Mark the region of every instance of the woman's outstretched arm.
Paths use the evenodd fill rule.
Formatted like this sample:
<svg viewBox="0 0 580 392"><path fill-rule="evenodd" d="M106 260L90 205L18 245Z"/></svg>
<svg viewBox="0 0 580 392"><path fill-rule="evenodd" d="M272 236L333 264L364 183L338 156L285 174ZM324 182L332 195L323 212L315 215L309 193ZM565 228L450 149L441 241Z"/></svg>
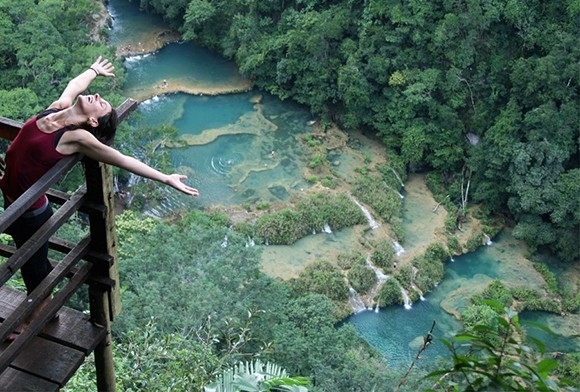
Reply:
<svg viewBox="0 0 580 392"><path fill-rule="evenodd" d="M104 144L99 141L90 133L82 129L65 132L59 142L57 149L60 153L68 155L75 153L81 153L92 159L122 168L140 176L157 181L170 186L188 195L195 196L199 195L198 190L183 183L187 176L180 174L174 174L168 175L161 172L134 158L123 154L117 150Z"/></svg>
<svg viewBox="0 0 580 392"><path fill-rule="evenodd" d="M58 100L52 103L48 108L52 108L65 109L71 106L78 95L87 89L93 80L98 76L114 77L113 71L114 67L107 59L103 59L100 55L95 62L89 68L69 82Z"/></svg>

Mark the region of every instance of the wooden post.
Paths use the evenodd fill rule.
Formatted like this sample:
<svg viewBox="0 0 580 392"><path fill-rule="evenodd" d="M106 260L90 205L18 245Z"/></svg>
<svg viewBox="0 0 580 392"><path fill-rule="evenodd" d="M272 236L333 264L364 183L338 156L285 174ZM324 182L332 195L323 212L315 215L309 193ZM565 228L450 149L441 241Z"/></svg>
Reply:
<svg viewBox="0 0 580 392"><path fill-rule="evenodd" d="M115 228L113 180L112 168L108 165L86 158L82 161L85 168L88 202L105 207L103 212L94 212L89 215L91 238L91 250L99 253L111 255L114 264L94 264L91 276L99 280L99 278L115 282L114 286L109 289L100 286L94 285L89 288L92 321L107 330L106 337L94 350L97 379L97 387L99 391L114 392L116 388L111 336L111 322L115 316L119 314L121 308L118 265L117 260L117 241ZM136 108L138 103L128 98L117 110L120 122L126 118L130 112Z"/></svg>
<svg viewBox="0 0 580 392"><path fill-rule="evenodd" d="M108 292L98 287L89 287L89 294L91 318L93 323L107 329L106 337L95 347L94 354L96 371L97 389L100 392L116 392L116 384L114 362L111 336L109 307L109 297Z"/></svg>
<svg viewBox="0 0 580 392"><path fill-rule="evenodd" d="M89 215L91 238L91 250L110 255L114 261L112 266L105 264L95 264L91 275L96 278L109 278L116 283L110 290L94 285L89 288L91 319L97 325L106 329L106 338L96 347L94 352L97 378L97 387L99 391L112 392L116 390L115 376L111 337L111 320L120 310L119 280L116 248L117 244L114 221L114 205L112 183L112 170L110 166L85 158L84 162L87 182L87 194L90 202L105 206L104 213L94 213Z"/></svg>

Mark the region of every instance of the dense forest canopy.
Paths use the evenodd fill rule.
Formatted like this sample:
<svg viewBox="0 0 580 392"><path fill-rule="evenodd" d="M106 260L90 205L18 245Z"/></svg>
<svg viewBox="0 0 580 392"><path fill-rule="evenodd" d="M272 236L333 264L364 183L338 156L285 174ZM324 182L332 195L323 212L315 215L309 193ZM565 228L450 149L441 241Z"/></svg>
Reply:
<svg viewBox="0 0 580 392"><path fill-rule="evenodd" d="M459 182L471 180L471 201L483 203L488 212L505 214L515 220L514 236L525 240L535 249L545 245L567 261L578 260L580 209L579 126L580 30L580 2L576 0L553 1L529 0L450 0L446 1L354 0L330 1L302 0L261 1L189 0L140 0L142 10L160 14L186 38L213 48L236 61L244 75L254 80L256 85L284 99L290 98L308 106L325 121L337 121L344 129L363 128L380 136L390 152L398 155L411 170L433 170L440 173L455 200L459 201Z"/></svg>
<svg viewBox="0 0 580 392"><path fill-rule="evenodd" d="M578 31L580 2L507 1L403 2L387 0L363 1L250 1L158 0L141 2L142 9L161 14L188 39L203 43L236 60L244 74L265 90L307 105L326 122L335 121L346 129L361 127L382 137L389 153L413 170L436 170L456 200L461 179L470 175L474 186L473 201L483 202L491 212L507 213L517 219L516 233L536 246L548 245L568 261L577 258L580 173L578 165ZM334 304L327 295L307 289L333 274L311 274L288 285L260 273L258 248L246 248L246 238L228 229L228 217L192 211L172 224L155 221L127 211L116 220L124 310L114 324L116 376L120 390L196 390L237 361L258 357L277 362L294 374L309 376L313 391L388 391L401 380L402 370L394 367L362 341L350 324L337 325ZM95 0L0 0L0 115L22 121L56 98L66 83L100 55L114 59L114 50L97 38L108 29L88 31L103 8ZM140 158L150 155L149 142L175 132L166 129L140 130L138 139L123 123L116 142L121 149ZM553 364L544 362L527 373L516 373L536 359L526 346L524 357L513 354L516 382L527 380L531 386L542 382ZM119 92L125 78L122 64L116 59L116 79L99 79L91 87L118 105L124 98ZM492 317L482 301L506 299L505 290L497 284L489 288L466 319L472 326ZM69 384L71 391L94 389L94 370L89 363ZM425 371L414 369L402 390L425 390L435 381L421 379ZM567 356L561 373L578 378L578 356ZM80 225L73 225L63 237L82 236ZM444 369L448 364L426 363L425 368ZM480 366L476 358L464 357L467 366ZM225 235L230 239L227 249L220 246ZM461 378L448 377L449 384ZM168 164L166 154L159 159ZM84 299L77 299L80 310Z"/></svg>
<svg viewBox="0 0 580 392"><path fill-rule="evenodd" d="M579 260L577 241L580 235L580 140L580 48L577 44L580 31L580 1L572 0L553 2L519 0L501 1L297 1L140 0L142 10L159 13L186 38L216 49L237 62L242 73L255 81L256 85L284 99L288 97L308 106L326 122L337 121L344 129L361 128L381 136L389 153L402 161L411 170L427 170L439 173L454 202L461 203L460 183L469 180L471 184L470 201L481 203L489 213L501 213L515 220L514 236L526 240L535 250L545 245L565 261ZM93 25L93 15L99 11L98 3L86 0L71 2L55 0L37 2L31 7L25 2L0 1L0 110L4 117L24 120L58 94L67 78L97 54L112 54L112 49L94 40L95 32L87 32L86 25ZM100 81L92 87L109 97L124 81L123 69L119 64L115 83Z"/></svg>

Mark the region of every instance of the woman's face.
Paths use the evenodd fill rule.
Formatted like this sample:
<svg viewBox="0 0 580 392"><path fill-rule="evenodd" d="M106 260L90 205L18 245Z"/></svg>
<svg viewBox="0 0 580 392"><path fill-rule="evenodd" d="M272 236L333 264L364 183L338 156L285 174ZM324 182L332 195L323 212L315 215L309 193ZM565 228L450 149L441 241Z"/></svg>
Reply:
<svg viewBox="0 0 580 392"><path fill-rule="evenodd" d="M112 109L112 105L107 101L101 98L99 94L92 95L80 95L78 98L78 103L82 109L84 114L86 114L89 118L91 117L97 119L109 113Z"/></svg>

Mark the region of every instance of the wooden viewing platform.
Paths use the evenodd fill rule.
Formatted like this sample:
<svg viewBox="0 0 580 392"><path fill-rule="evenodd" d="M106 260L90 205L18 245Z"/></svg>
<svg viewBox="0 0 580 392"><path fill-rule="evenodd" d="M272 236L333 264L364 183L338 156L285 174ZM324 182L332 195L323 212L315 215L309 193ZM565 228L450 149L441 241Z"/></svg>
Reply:
<svg viewBox="0 0 580 392"><path fill-rule="evenodd" d="M109 166L75 154L62 160L0 215L0 233L4 231L43 194L47 194L55 210L54 214L21 249L0 243L0 254L3 258L0 271L0 391L58 391L67 383L84 361L86 356L94 351L97 386L98 391L115 391L115 380L110 333L110 323L120 310L112 181L112 172ZM55 269L30 295L6 286L7 282L19 269L47 240L51 249L62 255L59 261L50 260ZM89 218L90 235L76 243L71 243L54 236L58 229L77 211L87 214ZM70 195L49 188L67 174L80 160L84 164L86 185ZM17 339L10 343L5 340L51 292L54 298L43 311ZM80 289L87 289L91 312L87 314L64 306L69 298ZM0 116L0 137L12 141L23 124ZM120 120L125 119L137 106L137 101L127 100L117 110ZM52 320L58 313L58 320Z"/></svg>

